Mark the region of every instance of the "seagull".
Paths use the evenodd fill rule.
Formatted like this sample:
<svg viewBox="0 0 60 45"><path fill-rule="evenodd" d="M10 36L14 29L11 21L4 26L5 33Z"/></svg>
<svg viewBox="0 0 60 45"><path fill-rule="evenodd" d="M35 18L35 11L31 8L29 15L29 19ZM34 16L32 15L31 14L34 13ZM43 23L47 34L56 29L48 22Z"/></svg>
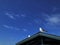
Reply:
<svg viewBox="0 0 60 45"><path fill-rule="evenodd" d="M41 32L47 32L47 31L40 27L39 30Z"/></svg>
<svg viewBox="0 0 60 45"><path fill-rule="evenodd" d="M30 35L27 36L30 37Z"/></svg>

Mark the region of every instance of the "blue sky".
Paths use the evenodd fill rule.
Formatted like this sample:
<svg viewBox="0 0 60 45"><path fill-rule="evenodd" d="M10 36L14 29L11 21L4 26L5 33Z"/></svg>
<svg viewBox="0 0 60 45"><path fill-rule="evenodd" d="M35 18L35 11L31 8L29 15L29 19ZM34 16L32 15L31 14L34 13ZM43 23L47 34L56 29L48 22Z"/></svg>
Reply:
<svg viewBox="0 0 60 45"><path fill-rule="evenodd" d="M56 35L60 36L60 0L0 0L0 45L14 45L19 41L23 40L23 39L27 38L28 35L32 35L38 32L39 32L39 27L41 27L48 31L47 33Z"/></svg>

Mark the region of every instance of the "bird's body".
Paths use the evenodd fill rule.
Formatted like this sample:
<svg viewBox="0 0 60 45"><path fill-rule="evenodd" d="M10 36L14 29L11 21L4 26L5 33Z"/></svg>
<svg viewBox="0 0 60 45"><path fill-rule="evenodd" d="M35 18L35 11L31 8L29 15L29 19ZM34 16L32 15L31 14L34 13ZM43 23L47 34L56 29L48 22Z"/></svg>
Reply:
<svg viewBox="0 0 60 45"><path fill-rule="evenodd" d="M30 35L27 36L30 37Z"/></svg>
<svg viewBox="0 0 60 45"><path fill-rule="evenodd" d="M48 32L42 28L39 28L39 31L42 32Z"/></svg>

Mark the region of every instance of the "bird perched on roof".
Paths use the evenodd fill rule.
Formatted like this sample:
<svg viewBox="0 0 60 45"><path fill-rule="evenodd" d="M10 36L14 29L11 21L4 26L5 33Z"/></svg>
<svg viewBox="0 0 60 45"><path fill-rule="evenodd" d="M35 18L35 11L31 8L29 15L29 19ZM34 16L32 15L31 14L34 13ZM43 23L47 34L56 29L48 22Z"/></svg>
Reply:
<svg viewBox="0 0 60 45"><path fill-rule="evenodd" d="M40 27L39 30L41 32L47 32L47 31Z"/></svg>
<svg viewBox="0 0 60 45"><path fill-rule="evenodd" d="M30 37L30 35L27 36Z"/></svg>

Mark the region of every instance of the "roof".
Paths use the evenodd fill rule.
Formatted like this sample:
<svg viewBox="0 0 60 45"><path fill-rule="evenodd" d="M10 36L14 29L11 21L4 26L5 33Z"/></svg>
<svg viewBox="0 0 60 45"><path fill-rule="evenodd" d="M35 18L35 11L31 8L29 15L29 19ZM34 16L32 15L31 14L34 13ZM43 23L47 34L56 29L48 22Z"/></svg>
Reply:
<svg viewBox="0 0 60 45"><path fill-rule="evenodd" d="M42 36L54 39L59 40L60 40L60 36L58 36L50 34L39 32L35 34L30 37L27 38L17 43L18 44L16 45L21 44L30 40L36 37L41 36Z"/></svg>

